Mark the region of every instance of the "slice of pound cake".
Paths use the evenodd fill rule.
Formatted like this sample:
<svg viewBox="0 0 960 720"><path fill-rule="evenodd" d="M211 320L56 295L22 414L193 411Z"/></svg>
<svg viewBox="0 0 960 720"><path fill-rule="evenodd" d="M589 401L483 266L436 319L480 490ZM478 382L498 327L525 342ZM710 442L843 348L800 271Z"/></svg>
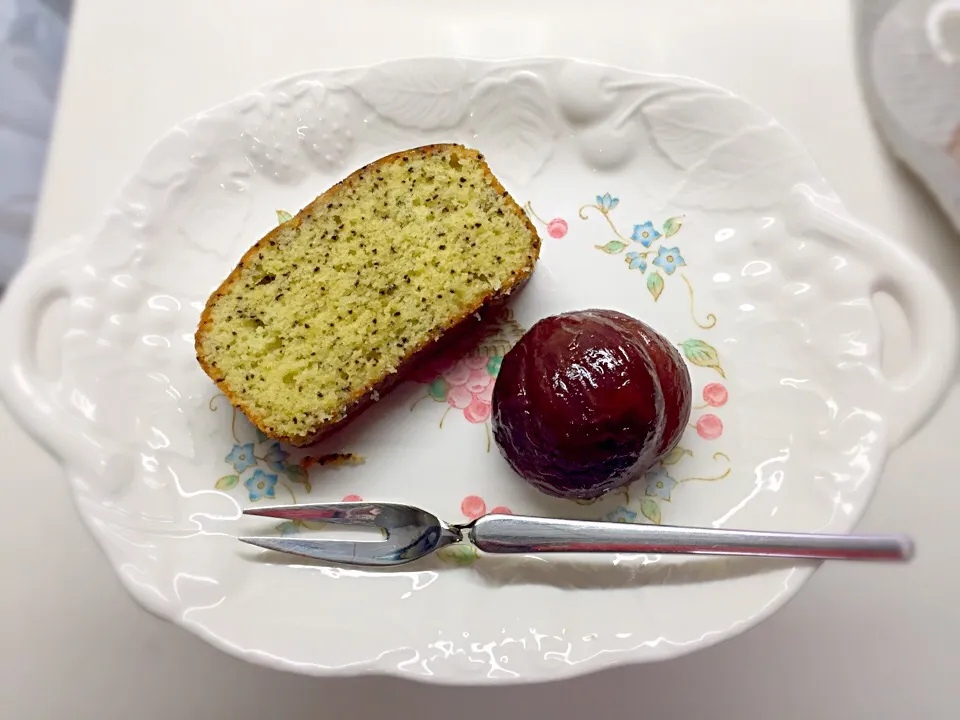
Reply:
<svg viewBox="0 0 960 720"><path fill-rule="evenodd" d="M528 218L500 184L478 152L456 145L433 145L391 155L358 170L259 241L208 300L195 337L198 363L236 407L267 435L299 446L313 443L377 399L445 335L469 322L483 307L502 301L529 277L539 256L540 240Z"/></svg>

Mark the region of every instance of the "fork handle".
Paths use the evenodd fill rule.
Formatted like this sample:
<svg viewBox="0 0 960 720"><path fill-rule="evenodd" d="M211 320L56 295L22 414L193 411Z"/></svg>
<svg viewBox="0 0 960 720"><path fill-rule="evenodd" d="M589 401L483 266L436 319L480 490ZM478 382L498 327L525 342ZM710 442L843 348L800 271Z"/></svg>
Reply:
<svg viewBox="0 0 960 720"><path fill-rule="evenodd" d="M913 558L913 540L903 535L841 535L764 532L591 521L581 521L494 514L481 517L466 529L470 540L480 549L489 553L594 552L703 554L823 559L903 561Z"/></svg>

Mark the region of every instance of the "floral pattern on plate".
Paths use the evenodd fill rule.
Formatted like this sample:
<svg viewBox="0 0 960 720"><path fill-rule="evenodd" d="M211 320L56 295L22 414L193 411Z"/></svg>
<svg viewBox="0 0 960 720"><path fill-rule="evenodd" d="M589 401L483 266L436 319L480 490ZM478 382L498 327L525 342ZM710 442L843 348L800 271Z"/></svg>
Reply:
<svg viewBox="0 0 960 720"><path fill-rule="evenodd" d="M711 329L717 324L717 317L712 313L708 313L702 322L697 319L694 307L695 297L693 285L682 269L688 265L678 245L669 245L663 242L678 233L685 222L683 215L667 218L658 228L650 219L634 224L629 236L622 233L612 219L610 214L620 205L620 199L607 192L602 195L596 195L595 202L582 205L578 211L579 218L588 220L587 210L596 210L606 221L616 237L602 244L595 245L596 249L610 255L622 255L629 270L636 270L646 277L645 285L654 302L658 301L666 286L665 279L678 274L688 289L691 319L702 329ZM567 234L569 224L560 217L545 222L534 210L529 200L523 207L536 220L545 226L550 237L561 238Z"/></svg>
<svg viewBox="0 0 960 720"><path fill-rule="evenodd" d="M732 470L729 456L719 451L713 453L712 460L716 463L722 463L723 469L711 475L700 476L694 475L681 476L678 480L679 467L685 459L694 457L694 452L686 447L678 446L663 459L659 465L648 471L642 479L630 485L615 490L610 494L618 499L617 506L601 515L598 519L614 522L634 523L647 521L654 524L661 524L664 504L672 501L675 489L682 484L696 481L703 482L715 482L727 478ZM591 504L598 501L582 501L582 504Z"/></svg>
<svg viewBox="0 0 960 720"><path fill-rule="evenodd" d="M686 356L699 398L707 382L724 383L731 400L695 411L724 419L721 437L708 442L690 428L681 443L695 455L663 469L678 485L639 485L587 508L551 503L519 485L501 461L468 436L478 426L465 420L439 433L427 406L411 414L401 394L379 404L369 466L348 473L370 498L405 497L455 519L464 495L478 492L519 511L601 516L621 505L640 520L642 499L656 501L666 523L849 532L866 509L888 451L904 442L939 405L955 374L958 323L948 294L934 273L904 246L863 224L845 209L796 138L766 113L722 89L687 78L648 75L564 59L504 62L422 59L283 78L183 122L156 143L92 230L33 257L5 293L6 369L0 392L19 420L67 468L79 511L118 574L144 606L230 653L271 668L319 675L386 674L457 685L557 681L615 664L661 661L741 633L783 605L814 572L801 561L767 573L736 573L725 559L651 562L617 556L513 558L489 565L491 582L473 577L473 568L386 573L347 572L257 561L247 552L225 552L224 540L238 531L233 499L249 502L245 481L258 468L277 477L276 496L285 502L284 481L301 497L303 487L258 461L229 492L211 491L212 480L237 471L224 459L237 443L268 451L246 428L232 438L230 413L205 408L213 389L195 364L193 336L203 296L226 275L278 205L303 201L368 159L441 136L473 138L507 185L545 209L549 199L584 192L601 177L617 177L621 201L604 208L630 243L617 262L593 247L616 238L596 209L580 222L567 210L540 214L568 223L562 239L547 231L537 279L514 305L522 322L562 310L566 287L584 304L628 297L676 342L699 338L720 352L690 346L700 366ZM880 363L884 332L870 301L879 276L900 296L916 341L902 384L884 377ZM596 613L612 585L688 611L646 614ZM64 336L47 342L33 332L53 291L67 297ZM692 325L681 274L693 281L699 303L721 319L712 331ZM676 247L684 261L671 275L638 254L659 246ZM643 208L668 207L684 221L682 233L666 238L662 221ZM307 602L284 604L284 612L264 612L264 592L272 599L323 598L324 613ZM61 371L53 378L35 365L47 349L61 353ZM369 630L342 643L313 641L359 623ZM679 482L722 474L726 461L713 451L728 452L738 470L722 482ZM660 237L645 247L632 231L649 220ZM653 270L663 275L665 288L656 302L645 285ZM741 270L761 258L772 272L744 277ZM786 275L809 287L801 297L784 291ZM457 613L435 613L444 597L458 597ZM707 284L707 274L729 273L730 282ZM564 607L542 611L561 592ZM360 488L341 487L330 499Z"/></svg>
<svg viewBox="0 0 960 720"><path fill-rule="evenodd" d="M270 438L258 428L250 424L236 408L230 407L225 396L218 393L208 403L209 410L219 412L225 404L232 413L230 427L233 444L222 460L232 471L215 480L214 488L225 492L240 487L244 488L247 500L252 503L265 499L277 499L279 489L294 503L299 502L303 494L310 494L313 489L308 470L312 467L359 464L363 462L363 457L352 453L327 453L317 456L299 453L297 457L293 457L293 449L287 449L278 441Z"/></svg>
<svg viewBox="0 0 960 720"><path fill-rule="evenodd" d="M488 322L481 334L482 338L477 345L461 356L445 357L432 363L417 374L417 381L427 385L427 393L413 404L411 412L426 398L449 405L439 420L441 430L450 410L458 410L469 423L481 424L485 427L487 452L492 447L489 423L492 411L492 393L503 357L522 336L525 331L514 318L512 309L505 307L498 309Z"/></svg>

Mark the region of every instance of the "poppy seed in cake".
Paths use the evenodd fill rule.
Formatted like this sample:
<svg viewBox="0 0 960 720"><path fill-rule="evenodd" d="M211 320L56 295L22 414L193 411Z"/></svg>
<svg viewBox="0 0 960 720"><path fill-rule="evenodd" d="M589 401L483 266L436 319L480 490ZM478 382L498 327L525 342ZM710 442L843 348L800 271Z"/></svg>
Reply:
<svg viewBox="0 0 960 720"><path fill-rule="evenodd" d="M339 183L257 243L206 303L195 338L198 362L235 406L268 435L300 446L312 443L364 408L374 395L378 397L419 362L419 354L487 305L501 302L530 276L539 254L540 240L526 215L506 192L477 152L457 145L433 145L385 157ZM461 228L471 227L470 247L454 250L438 239L459 234ZM377 334L377 318L390 318L390 327ZM403 182L415 168L418 182L410 187ZM432 201L444 207L440 214L430 211Z"/></svg>

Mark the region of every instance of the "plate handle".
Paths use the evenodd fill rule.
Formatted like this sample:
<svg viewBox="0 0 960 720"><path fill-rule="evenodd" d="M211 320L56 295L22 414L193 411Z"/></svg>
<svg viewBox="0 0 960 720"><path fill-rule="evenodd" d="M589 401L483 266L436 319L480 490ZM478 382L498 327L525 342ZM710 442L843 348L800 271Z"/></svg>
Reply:
<svg viewBox="0 0 960 720"><path fill-rule="evenodd" d="M853 218L837 199L822 195L807 186L800 186L795 189L803 204L803 216L815 227L828 236L840 239L858 251L875 270L870 293L884 291L890 294L902 307L914 335L913 358L908 368L895 378L880 377L889 396L886 404L890 443L896 447L912 436L940 405L955 375L958 358L958 320L956 310L944 286L931 269L909 249Z"/></svg>
<svg viewBox="0 0 960 720"><path fill-rule="evenodd" d="M102 441L92 433L93 423L63 401L61 382L44 378L37 364L35 351L37 329L44 313L55 298L70 296L71 277L79 271L79 259L87 243L79 237L74 237L47 250L29 260L7 287L0 305L0 325L5 331L5 339L0 345L0 395L14 417L41 446L58 459L80 464L84 469L102 472L106 465L108 452Z"/></svg>

